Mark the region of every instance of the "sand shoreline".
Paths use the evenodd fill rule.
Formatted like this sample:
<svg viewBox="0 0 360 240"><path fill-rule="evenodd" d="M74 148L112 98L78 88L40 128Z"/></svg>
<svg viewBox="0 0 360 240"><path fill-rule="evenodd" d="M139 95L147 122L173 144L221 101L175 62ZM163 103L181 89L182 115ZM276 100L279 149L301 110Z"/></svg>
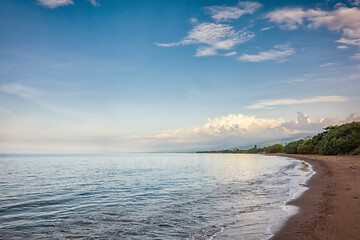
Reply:
<svg viewBox="0 0 360 240"><path fill-rule="evenodd" d="M309 189L303 193L300 197L287 203L299 207L299 213L289 218L284 225L270 240L293 240L297 239L320 240L326 239L331 240L360 240L360 157L356 156L332 156L310 155L280 154L275 155L290 157L308 162L316 172L307 183Z"/></svg>

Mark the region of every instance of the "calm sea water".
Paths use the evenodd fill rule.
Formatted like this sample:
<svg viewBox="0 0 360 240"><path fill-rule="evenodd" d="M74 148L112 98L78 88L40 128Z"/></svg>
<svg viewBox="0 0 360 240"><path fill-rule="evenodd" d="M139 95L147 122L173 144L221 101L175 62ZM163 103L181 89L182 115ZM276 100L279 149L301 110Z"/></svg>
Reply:
<svg viewBox="0 0 360 240"><path fill-rule="evenodd" d="M230 154L119 154L115 155L0 155L0 239L243 239L268 239L271 235L271 227L288 216L288 212L284 203L305 189L298 184L304 183L311 173L300 161L273 156Z"/></svg>

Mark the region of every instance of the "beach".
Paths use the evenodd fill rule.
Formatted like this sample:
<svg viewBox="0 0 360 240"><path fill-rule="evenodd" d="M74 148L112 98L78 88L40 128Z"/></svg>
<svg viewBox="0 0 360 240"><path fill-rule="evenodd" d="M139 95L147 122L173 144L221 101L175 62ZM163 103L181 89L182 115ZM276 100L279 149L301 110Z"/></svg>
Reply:
<svg viewBox="0 0 360 240"><path fill-rule="evenodd" d="M332 240L360 240L360 156L332 156L308 155L276 154L276 155L294 158L305 161L312 165L316 173L306 184L310 188L298 198L288 203L289 204L299 207L299 213L289 218L282 227L270 240L293 240L297 239L312 240L321 240L325 239Z"/></svg>

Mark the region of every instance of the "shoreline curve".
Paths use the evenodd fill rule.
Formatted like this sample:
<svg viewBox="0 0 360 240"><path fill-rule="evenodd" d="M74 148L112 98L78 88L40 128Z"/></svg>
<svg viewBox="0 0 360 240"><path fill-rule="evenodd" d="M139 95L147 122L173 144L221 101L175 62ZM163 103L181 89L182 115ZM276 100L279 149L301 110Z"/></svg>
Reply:
<svg viewBox="0 0 360 240"><path fill-rule="evenodd" d="M334 156L312 155L288 154L267 154L292 158L308 162L316 173L307 182L308 189L297 198L286 204L295 206L299 209L298 213L290 217L269 240L318 240L326 239L331 240L360 240L360 156Z"/></svg>

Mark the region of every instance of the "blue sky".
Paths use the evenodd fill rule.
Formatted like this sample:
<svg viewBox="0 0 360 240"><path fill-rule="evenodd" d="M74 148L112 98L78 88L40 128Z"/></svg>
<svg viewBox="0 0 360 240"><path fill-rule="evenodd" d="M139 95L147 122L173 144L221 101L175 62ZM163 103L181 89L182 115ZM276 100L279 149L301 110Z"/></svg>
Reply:
<svg viewBox="0 0 360 240"><path fill-rule="evenodd" d="M360 61L360 2L356 0L342 1L218 1L171 1L51 0L33 0L29 1L1 0L0 8L0 152L121 152L144 151L183 151L199 149L224 148L251 144L265 140L288 137L295 134L319 132L325 126L359 119Z"/></svg>

